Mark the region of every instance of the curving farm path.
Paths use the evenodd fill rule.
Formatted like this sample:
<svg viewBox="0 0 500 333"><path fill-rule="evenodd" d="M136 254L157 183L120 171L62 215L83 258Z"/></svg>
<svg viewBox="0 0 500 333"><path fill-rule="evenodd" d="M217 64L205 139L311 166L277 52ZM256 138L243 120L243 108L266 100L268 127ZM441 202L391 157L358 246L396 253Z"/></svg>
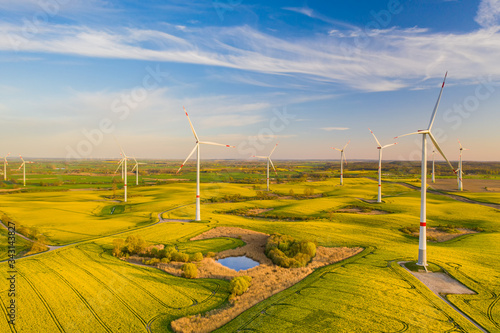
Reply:
<svg viewBox="0 0 500 333"><path fill-rule="evenodd" d="M449 193L443 192L433 189L430 186L427 190L428 194L429 193L445 196L455 200L467 203L476 204L486 206L500 210L500 204L482 202L473 200L462 196L456 195ZM391 184L395 184L404 186L408 188L420 191L420 187L403 182L399 182L386 180L382 180L383 183ZM379 181L372 177L364 177L371 180Z"/></svg>
<svg viewBox="0 0 500 333"><path fill-rule="evenodd" d="M36 253L16 258L16 260L35 256L70 246L80 244L86 242L103 238L110 237L122 234L128 232L142 229L151 227L161 223L176 222L182 222L184 223L193 221L194 220L172 219L165 219L161 216L167 212L191 205L195 205L194 204L187 204L166 210L158 213L158 221L152 224L134 229L121 231L116 233L97 237L63 245L46 245L49 249L46 251ZM15 231L16 235L28 241L33 242L33 240ZM8 230L8 228L1 219L0 222L0 226ZM0 260L0 263L5 262L10 259L6 259L4 260Z"/></svg>

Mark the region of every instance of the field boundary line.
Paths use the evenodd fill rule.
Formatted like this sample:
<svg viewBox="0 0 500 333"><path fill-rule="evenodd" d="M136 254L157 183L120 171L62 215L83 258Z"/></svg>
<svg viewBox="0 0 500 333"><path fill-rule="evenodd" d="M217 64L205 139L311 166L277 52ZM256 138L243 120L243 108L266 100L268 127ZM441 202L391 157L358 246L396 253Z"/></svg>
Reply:
<svg viewBox="0 0 500 333"><path fill-rule="evenodd" d="M133 229L129 229L117 232L117 233L107 235L97 236L96 237L82 240L68 244L60 245L46 245L49 249L45 251L23 256L16 259L17 260L37 256L46 253L54 251L61 248L64 248L75 245L82 244L109 237L113 237L122 234L132 232L143 229L152 227L162 222L158 221L151 224ZM165 211L159 214L161 215L165 212L177 209L186 206L193 205L195 204L188 204L180 206ZM35 242L21 234L20 235L16 230L16 234L28 241ZM191 221L172 221L166 220L163 222L171 222L188 223ZM0 219L0 227L8 229L3 222ZM0 260L0 263L8 261L8 259L3 259L5 260Z"/></svg>
<svg viewBox="0 0 500 333"><path fill-rule="evenodd" d="M298 288L291 294L299 294L301 290L308 287L323 277L326 273L330 273L329 269L337 269L366 257L368 255L373 253L377 248L370 246L367 247L361 252L353 256L331 265L324 266L319 268L299 282L276 294L268 298L261 301L245 311L245 312L253 309L260 309L257 313L252 316L246 321L240 324L235 324L237 328L233 331L247 330L246 327L261 315L265 313L267 309L277 304L283 303L285 299L291 296L290 292L295 288ZM224 325L216 329L216 331L221 330L223 326L229 325L238 318L238 316ZM276 300L272 302L268 300L276 296ZM269 301L270 305L261 305L267 301ZM311 277L310 281L305 282L303 281ZM316 276L310 276L316 272ZM298 287L299 284L303 286Z"/></svg>

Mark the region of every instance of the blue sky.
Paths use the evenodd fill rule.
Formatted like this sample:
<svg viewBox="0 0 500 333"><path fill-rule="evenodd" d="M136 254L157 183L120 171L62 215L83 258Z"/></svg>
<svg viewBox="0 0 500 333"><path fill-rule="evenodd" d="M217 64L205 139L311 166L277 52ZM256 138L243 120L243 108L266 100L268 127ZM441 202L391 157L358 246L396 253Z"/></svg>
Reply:
<svg viewBox="0 0 500 333"><path fill-rule="evenodd" d="M15 2L0 0L0 156L9 152L34 157L119 157L114 134L128 154L144 158L183 159L195 145L182 106L186 106L200 139L234 145L238 148L203 147L202 156L206 158L247 158L254 153L264 154L280 141L274 159L339 159L338 153L330 149L352 140L346 152L347 159L376 159L379 153L367 127L372 129L383 144L393 142L394 136L427 127L445 72L449 73L434 128L435 135L450 160L458 157L458 138L468 149L465 160L500 160L499 104L500 100L500 0L464 1L425 0L421 1L338 1L252 1L244 0L186 1L20 0ZM399 144L384 151L385 159L419 159L420 137L400 138Z"/></svg>

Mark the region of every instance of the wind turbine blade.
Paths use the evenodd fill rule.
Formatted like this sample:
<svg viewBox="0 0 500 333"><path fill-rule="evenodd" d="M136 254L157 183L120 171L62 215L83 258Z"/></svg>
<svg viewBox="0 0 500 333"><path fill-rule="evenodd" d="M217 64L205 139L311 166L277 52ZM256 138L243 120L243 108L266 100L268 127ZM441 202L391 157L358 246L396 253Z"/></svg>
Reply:
<svg viewBox="0 0 500 333"><path fill-rule="evenodd" d="M279 143L280 142L276 143L275 147L274 147L269 155L269 159L273 153L278 145Z"/></svg>
<svg viewBox="0 0 500 333"><path fill-rule="evenodd" d="M442 156L446 161L450 167L453 171L455 174L456 172L456 171L453 167L450 162L446 157L440 147L432 134L432 133L428 132L429 136L435 147Z"/></svg>
<svg viewBox="0 0 500 333"><path fill-rule="evenodd" d="M126 157L126 155L123 150L116 137L113 135L113 137L120 150L121 154L125 157Z"/></svg>
<svg viewBox="0 0 500 333"><path fill-rule="evenodd" d="M384 146L380 148L382 149L386 148L390 146L392 146L398 144L397 141L396 143L392 143Z"/></svg>
<svg viewBox="0 0 500 333"><path fill-rule="evenodd" d="M461 151L463 148L459 140L459 139L456 140L458 141Z"/></svg>
<svg viewBox="0 0 500 333"><path fill-rule="evenodd" d="M368 128L373 136L378 145L378 147L381 147L381 144L380 143L373 132L370 128Z"/></svg>
<svg viewBox="0 0 500 333"><path fill-rule="evenodd" d="M428 128L429 132L431 130L433 123L435 119L436 114L440 101L444 87L446 78L447 76L447 72L446 72L442 85L439 96L432 114L430 122Z"/></svg>
<svg viewBox="0 0 500 333"><path fill-rule="evenodd" d="M276 168L275 168L273 163L271 159L269 157L269 161L271 165L272 166L275 173L277 176L277 173Z"/></svg>
<svg viewBox="0 0 500 333"><path fill-rule="evenodd" d="M340 152L342 152L342 149L331 147L331 148Z"/></svg>
<svg viewBox="0 0 500 333"><path fill-rule="evenodd" d="M344 146L342 150L343 150L347 147L350 142L350 139L345 146Z"/></svg>
<svg viewBox="0 0 500 333"><path fill-rule="evenodd" d="M116 174L122 165L123 161L123 158L118 165L117 168L114 173Z"/></svg>
<svg viewBox="0 0 500 333"><path fill-rule="evenodd" d="M394 139L395 139L406 136L417 134L424 134L421 132L413 132L411 133L405 134L394 137Z"/></svg>
<svg viewBox="0 0 500 333"><path fill-rule="evenodd" d="M179 173L182 168L189 159L194 153L195 151L198 147L199 143L197 143L191 152L188 156L184 161L176 173Z"/></svg>
<svg viewBox="0 0 500 333"><path fill-rule="evenodd" d="M211 142L207 142L205 141L203 142L199 142L200 144L204 144L213 145L227 147L231 148L235 148L235 146L228 145Z"/></svg>
<svg viewBox="0 0 500 333"><path fill-rule="evenodd" d="M24 160L23 162L19 168L16 170L20 170L25 164Z"/></svg>
<svg viewBox="0 0 500 333"><path fill-rule="evenodd" d="M137 168L137 164L135 165L134 166L131 170L132 172Z"/></svg>
<svg viewBox="0 0 500 333"><path fill-rule="evenodd" d="M347 161L345 151L344 154L344 164L347 165Z"/></svg>
<svg viewBox="0 0 500 333"><path fill-rule="evenodd" d="M195 137L196 141L199 141L199 139L196 133L191 121L187 112L184 106L183 107L183 108L188 119L190 126Z"/></svg>
<svg viewBox="0 0 500 333"><path fill-rule="evenodd" d="M21 155L19 155L20 159L24 162L24 160Z"/></svg>

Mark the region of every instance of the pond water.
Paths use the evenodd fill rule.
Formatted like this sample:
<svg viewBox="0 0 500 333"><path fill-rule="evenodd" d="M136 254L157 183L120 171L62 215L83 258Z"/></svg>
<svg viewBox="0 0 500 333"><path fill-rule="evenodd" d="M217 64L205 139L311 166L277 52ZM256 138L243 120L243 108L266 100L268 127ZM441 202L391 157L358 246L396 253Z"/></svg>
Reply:
<svg viewBox="0 0 500 333"><path fill-rule="evenodd" d="M229 257L222 259L216 261L224 266L237 271L250 269L259 265L259 262L245 256L240 256L236 257Z"/></svg>

